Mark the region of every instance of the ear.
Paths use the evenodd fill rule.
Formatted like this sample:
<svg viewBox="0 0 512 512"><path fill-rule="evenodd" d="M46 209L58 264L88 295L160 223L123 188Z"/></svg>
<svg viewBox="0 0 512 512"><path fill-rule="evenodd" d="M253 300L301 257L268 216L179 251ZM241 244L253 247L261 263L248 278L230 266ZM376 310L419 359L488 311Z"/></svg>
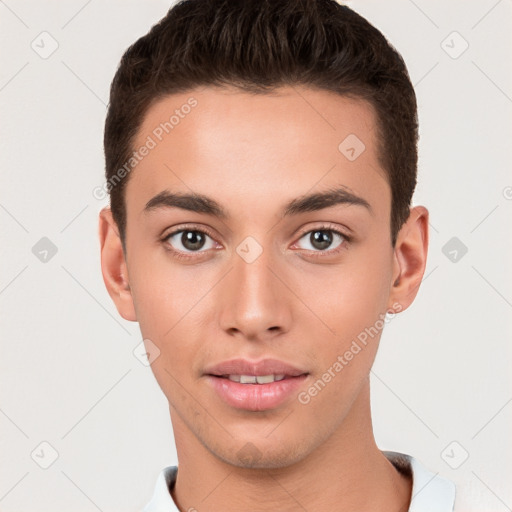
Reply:
<svg viewBox="0 0 512 512"><path fill-rule="evenodd" d="M129 321L137 321L135 309L132 294L130 288L125 257L117 227L109 207L104 207L99 214L99 235L101 251L101 268L104 282L110 296L114 302L119 313L123 318Z"/></svg>
<svg viewBox="0 0 512 512"><path fill-rule="evenodd" d="M401 306L400 311L405 310L412 303L416 296L424 274L428 249L428 224L429 214L427 209L422 206L416 206L410 210L409 217L400 230L398 234L394 250L393 282L390 294L388 306L389 310L397 311L397 303Z"/></svg>

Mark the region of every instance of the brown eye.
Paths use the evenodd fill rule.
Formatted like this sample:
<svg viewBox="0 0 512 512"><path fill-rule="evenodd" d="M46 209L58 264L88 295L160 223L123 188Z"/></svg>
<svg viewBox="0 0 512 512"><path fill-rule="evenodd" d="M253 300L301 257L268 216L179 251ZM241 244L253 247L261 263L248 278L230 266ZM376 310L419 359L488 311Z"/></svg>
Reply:
<svg viewBox="0 0 512 512"><path fill-rule="evenodd" d="M181 230L170 234L165 239L175 250L185 252L200 252L201 249L209 249L213 247L213 241L207 234L202 231L196 230Z"/></svg>
<svg viewBox="0 0 512 512"><path fill-rule="evenodd" d="M340 246L347 238L341 233L332 229L324 229L322 228L309 231L302 236L300 240L305 240L306 242L305 247L300 247L307 250L320 251L326 252L328 250L334 250Z"/></svg>

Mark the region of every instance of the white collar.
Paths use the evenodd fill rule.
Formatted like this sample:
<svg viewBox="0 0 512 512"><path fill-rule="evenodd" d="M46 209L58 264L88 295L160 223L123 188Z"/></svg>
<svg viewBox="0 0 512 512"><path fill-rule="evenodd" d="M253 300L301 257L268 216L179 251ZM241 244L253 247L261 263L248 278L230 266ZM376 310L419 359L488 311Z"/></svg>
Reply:
<svg viewBox="0 0 512 512"><path fill-rule="evenodd" d="M453 512L455 499L456 490L455 485L452 481L442 477L437 473L433 473L429 470L417 459L409 455L392 451L383 451L382 453L397 467L402 467L404 471L411 474L412 478L412 489L410 506L407 512Z"/></svg>
<svg viewBox="0 0 512 512"><path fill-rule="evenodd" d="M411 474L413 483L411 503L408 512L453 512L456 490L453 482L430 471L412 456L392 451L381 452L399 469ZM167 466L159 473L151 500L144 508L142 512L180 512L174 502L169 490L174 485L177 474L178 466Z"/></svg>

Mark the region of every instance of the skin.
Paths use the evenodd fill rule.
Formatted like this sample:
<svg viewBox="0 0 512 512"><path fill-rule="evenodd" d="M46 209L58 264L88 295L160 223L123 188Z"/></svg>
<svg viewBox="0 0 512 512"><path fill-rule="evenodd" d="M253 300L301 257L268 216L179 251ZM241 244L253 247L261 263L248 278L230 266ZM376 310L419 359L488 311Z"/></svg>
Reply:
<svg viewBox="0 0 512 512"><path fill-rule="evenodd" d="M224 404L202 376L206 367L234 357L281 359L310 373L300 391L307 391L350 346L355 338L393 308L406 309L415 298L425 269L428 241L428 211L422 206L413 207L392 248L390 228L391 193L386 174L377 161L376 118L369 103L303 87L282 87L273 94L253 95L230 88L207 87L169 96L156 103L147 113L133 147L140 147L155 127L193 96L199 103L132 171L125 193L127 208L126 255L109 208L101 210L99 220L102 274L109 293L123 319L139 322L142 335L161 351L151 368L169 403L179 463L177 482L171 494L181 511L296 510L320 511L335 510L406 511L411 499L411 481L399 473L378 448L374 440L370 410L369 374L379 344L380 332L307 404L300 403L295 395L276 409L256 412L236 409ZM230 218L222 220L210 215L170 207L143 214L145 203L163 190L202 193L212 197L228 211ZM323 191L341 185L370 204L371 210L359 205L342 204L283 218L283 204L307 193ZM211 230L204 248L194 252L180 242L180 236L161 241L174 227ZM310 234L325 224L352 236L350 240L335 237L326 249L311 244ZM367 149L351 162L338 149L338 145L350 134L356 134ZM248 235L261 245L262 255L248 264L235 250ZM177 259L167 248L172 243L175 250L192 256L189 260ZM251 448L254 460L240 457L239 450Z"/></svg>

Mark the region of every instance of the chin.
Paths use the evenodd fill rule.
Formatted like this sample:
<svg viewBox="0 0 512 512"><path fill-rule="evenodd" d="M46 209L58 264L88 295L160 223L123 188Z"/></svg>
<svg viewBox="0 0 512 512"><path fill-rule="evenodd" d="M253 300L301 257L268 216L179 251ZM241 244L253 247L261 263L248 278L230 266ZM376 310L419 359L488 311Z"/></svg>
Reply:
<svg viewBox="0 0 512 512"><path fill-rule="evenodd" d="M308 446L304 445L300 446L287 444L277 440L273 443L267 438L252 441L248 440L244 442L239 441L235 444L242 446L240 448L233 450L233 446L225 447L217 446L210 450L215 456L221 459L228 464L239 468L252 469L263 469L282 468L290 466L300 461L308 455L309 451Z"/></svg>

